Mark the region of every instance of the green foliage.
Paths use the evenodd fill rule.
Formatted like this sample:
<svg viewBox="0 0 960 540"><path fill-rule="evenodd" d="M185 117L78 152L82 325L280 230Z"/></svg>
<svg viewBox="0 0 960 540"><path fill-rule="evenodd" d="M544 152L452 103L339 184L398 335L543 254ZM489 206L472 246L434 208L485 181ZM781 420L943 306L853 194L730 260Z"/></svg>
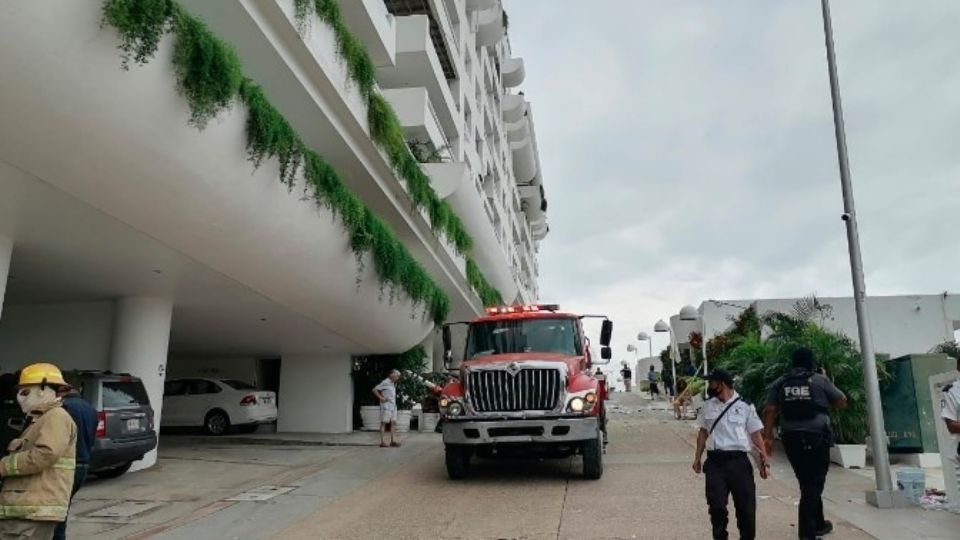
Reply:
<svg viewBox="0 0 960 540"><path fill-rule="evenodd" d="M302 30L308 25L310 15L314 14L331 27L336 38L339 53L346 65L351 77L367 101L368 111L368 126L372 138L386 154L393 168L406 184L411 200L416 208L427 211L434 231L445 236L461 255L466 255L472 247L472 239L461 221L446 202L441 200L432 187L429 177L423 172L417 159L406 142L403 128L393 108L376 89L375 66L361 42L352 34L343 21L337 0L295 0L295 16Z"/></svg>
<svg viewBox="0 0 960 540"><path fill-rule="evenodd" d="M131 57L137 64L144 64L152 58L156 51L160 40L170 27L173 16L177 8L171 0L106 0L102 7L102 24L112 26L119 32L124 69L128 68Z"/></svg>
<svg viewBox="0 0 960 540"><path fill-rule="evenodd" d="M372 393L372 389L390 374L394 368L404 374L396 384L397 388L397 404L399 409L410 409L415 404L423 400L427 392L426 387L414 377L405 374L409 372L420 373L425 369L426 352L420 345L402 353L391 355L380 355L354 358L352 368L351 375L354 385L355 406L367 406L379 404Z"/></svg>
<svg viewBox="0 0 960 540"><path fill-rule="evenodd" d="M411 152L418 163L439 163L443 162L443 157L442 153L448 148L446 146L439 148L434 148L431 143L417 140L411 140L407 144Z"/></svg>
<svg viewBox="0 0 960 540"><path fill-rule="evenodd" d="M832 424L838 443L863 443L867 432L867 416L861 357L852 340L841 334L823 329L814 322L792 315L773 313L759 319L761 327L754 331L751 325L742 325L732 331L745 333L729 338L737 344L714 360L716 366L730 371L738 377L738 391L761 409L765 406L769 385L790 370L792 353L800 347L808 347L813 351L818 365L823 368L834 384L848 396L847 409L831 411ZM878 372L881 382L886 383L890 377L885 362L878 362ZM761 338L760 328L765 329L769 337Z"/></svg>
<svg viewBox="0 0 960 540"><path fill-rule="evenodd" d="M413 302L428 311L435 323L442 324L449 312L449 299L384 222L378 218L343 184L335 170L315 152L308 149L286 119L271 105L260 87L243 76L241 64L233 50L202 23L170 0L107 0L103 7L103 22L117 28L125 67L130 58L142 65L154 56L161 38L167 31L175 34L174 62L179 88L191 107L191 123L201 127L239 97L247 108L246 138L249 158L257 167L266 159L277 159L280 166L280 181L292 187L301 168L314 201L331 211L341 222L349 234L352 248L358 258L367 252L371 253L382 286L404 291ZM336 3L317 1L318 13L339 21Z"/></svg>
<svg viewBox="0 0 960 540"><path fill-rule="evenodd" d="M478 294L485 307L498 306L503 304L503 299L499 291L488 283L477 265L472 259L468 259L466 265L467 278L470 285Z"/></svg>
<svg viewBox="0 0 960 540"><path fill-rule="evenodd" d="M938 353L945 354L954 359L960 360L960 345L957 341L951 340L940 344L929 351L932 353Z"/></svg>

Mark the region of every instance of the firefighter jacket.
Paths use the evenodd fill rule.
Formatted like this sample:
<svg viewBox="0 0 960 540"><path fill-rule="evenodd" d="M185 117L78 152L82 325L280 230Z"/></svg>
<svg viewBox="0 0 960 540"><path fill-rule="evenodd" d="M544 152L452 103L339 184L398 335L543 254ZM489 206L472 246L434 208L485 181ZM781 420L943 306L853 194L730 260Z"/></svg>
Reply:
<svg viewBox="0 0 960 540"><path fill-rule="evenodd" d="M3 485L0 491L0 519L17 519L61 522L66 520L74 478L76 437L77 433L75 423L58 401L32 413L32 422L12 444L17 445L11 454L0 460L0 472L3 476Z"/></svg>

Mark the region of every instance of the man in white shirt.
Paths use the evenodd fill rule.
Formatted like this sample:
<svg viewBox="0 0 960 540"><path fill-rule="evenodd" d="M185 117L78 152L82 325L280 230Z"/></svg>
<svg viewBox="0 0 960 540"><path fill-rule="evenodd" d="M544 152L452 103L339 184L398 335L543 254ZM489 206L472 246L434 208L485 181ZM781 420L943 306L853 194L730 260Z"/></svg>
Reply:
<svg viewBox="0 0 960 540"><path fill-rule="evenodd" d="M708 394L711 398L705 403L697 420L699 429L693 470L697 473L704 472L706 476L706 494L714 540L727 540L728 511L727 504L728 496L732 494L741 540L754 540L756 536L756 489L753 473L753 466L748 456L751 451L757 452L761 479L768 478L768 465L762 437L763 425L753 405L743 400L733 388L734 382L731 374L722 370L716 370L708 376ZM704 450L708 451L705 465L701 461Z"/></svg>
<svg viewBox="0 0 960 540"><path fill-rule="evenodd" d="M400 378L402 374L394 368L389 375L389 376L371 390L380 403L381 421L381 447L385 448L390 447L399 447L400 443L396 441L394 436L396 429L397 412L396 397L397 394L396 383ZM386 437L387 431L390 433L390 441L388 445Z"/></svg>
<svg viewBox="0 0 960 540"><path fill-rule="evenodd" d="M957 445L955 449L956 454L954 458L956 466L960 467L960 378L944 388L943 400L943 404L941 412L941 417L946 424L948 431L952 434L954 443ZM960 359L958 359L957 366L957 370L960 371Z"/></svg>

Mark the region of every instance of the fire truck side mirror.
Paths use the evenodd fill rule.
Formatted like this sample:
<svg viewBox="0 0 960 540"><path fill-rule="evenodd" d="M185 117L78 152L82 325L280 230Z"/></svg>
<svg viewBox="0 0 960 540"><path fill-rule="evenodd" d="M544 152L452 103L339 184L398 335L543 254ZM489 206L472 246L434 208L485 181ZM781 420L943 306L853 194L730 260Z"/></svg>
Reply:
<svg viewBox="0 0 960 540"><path fill-rule="evenodd" d="M609 347L612 339L613 323L610 319L606 319L602 322L602 326L600 338L600 345L605 348Z"/></svg>
<svg viewBox="0 0 960 540"><path fill-rule="evenodd" d="M601 348L601 359L605 360L609 360L608 361L612 359L612 349L606 346Z"/></svg>
<svg viewBox="0 0 960 540"><path fill-rule="evenodd" d="M442 332L443 350L445 367L449 368L452 362L452 342L451 329L447 324L442 327Z"/></svg>

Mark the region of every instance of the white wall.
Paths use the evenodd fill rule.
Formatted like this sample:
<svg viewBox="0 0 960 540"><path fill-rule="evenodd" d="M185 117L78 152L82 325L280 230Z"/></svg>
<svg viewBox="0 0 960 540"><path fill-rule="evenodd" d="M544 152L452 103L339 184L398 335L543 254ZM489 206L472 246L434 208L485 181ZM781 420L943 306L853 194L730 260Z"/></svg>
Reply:
<svg viewBox="0 0 960 540"><path fill-rule="evenodd" d="M0 326L0 370L13 371L36 361L48 361L63 369L108 369L114 317L114 302L100 302L53 304L6 304Z"/></svg>
<svg viewBox="0 0 960 540"><path fill-rule="evenodd" d="M255 385L259 385L257 365L257 359L250 357L229 358L217 357L173 356L168 363L167 378L207 377L211 378L232 379L248 382Z"/></svg>
<svg viewBox="0 0 960 540"><path fill-rule="evenodd" d="M350 356L330 357L287 356L282 358L279 397L278 432L346 433L353 431L353 387L351 377L351 360Z"/></svg>
<svg viewBox="0 0 960 540"><path fill-rule="evenodd" d="M909 296L884 296L868 297L867 304L875 350L879 353L888 353L894 358L913 353L923 353L940 343L954 338L955 321L960 320L960 296L950 295L913 295ZM859 344L855 308L852 298L819 298L820 302L832 306L832 313L822 321L824 328L843 333ZM729 315L737 315L743 310L726 305L718 305L708 301L701 306L701 312L707 322L707 335L712 337L730 327ZM798 299L768 299L766 300L724 302L746 306L754 302L760 315L772 312L793 313L794 306Z"/></svg>

